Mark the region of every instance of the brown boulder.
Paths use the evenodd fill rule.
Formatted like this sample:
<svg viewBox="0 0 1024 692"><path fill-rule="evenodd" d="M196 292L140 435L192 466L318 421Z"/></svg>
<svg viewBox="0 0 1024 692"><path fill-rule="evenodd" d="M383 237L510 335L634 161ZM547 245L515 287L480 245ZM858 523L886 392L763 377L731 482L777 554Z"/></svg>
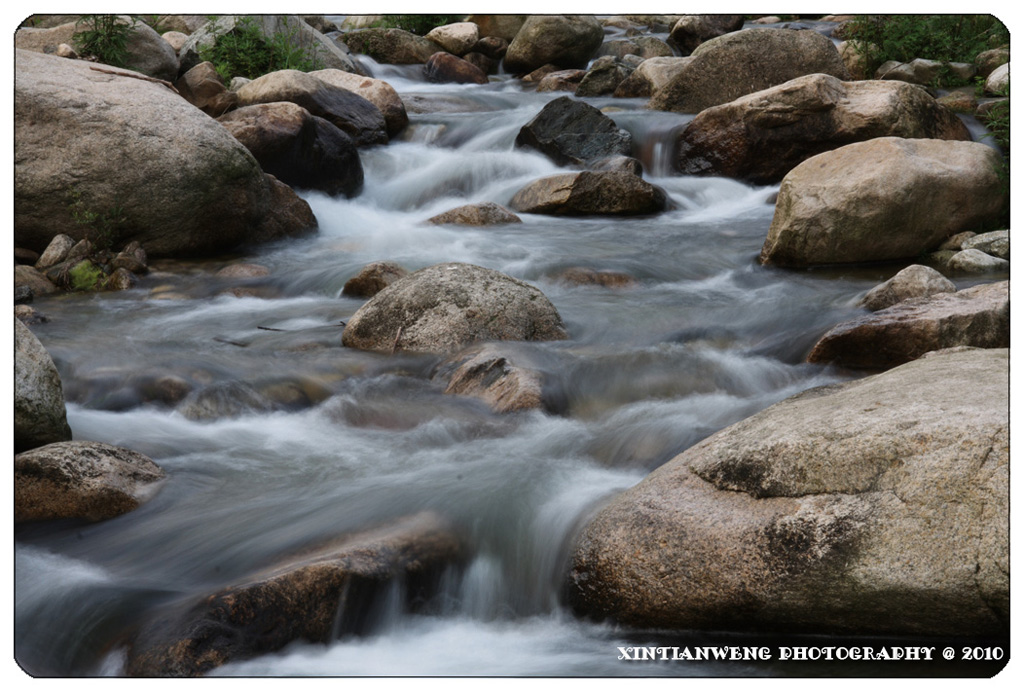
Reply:
<svg viewBox="0 0 1024 692"><path fill-rule="evenodd" d="M743 15L683 15L673 26L669 36L670 40L679 48L683 56L688 56L700 45L706 41L725 34L738 31L742 28L744 21Z"/></svg>
<svg viewBox="0 0 1024 692"><path fill-rule="evenodd" d="M585 76L587 72L583 70L557 70L546 75L538 82L536 92L562 91L568 91L574 93Z"/></svg>
<svg viewBox="0 0 1024 692"><path fill-rule="evenodd" d="M207 114L215 118L236 107L237 103L237 94L228 90L211 62L202 62L189 70L175 82L175 87L183 98Z"/></svg>
<svg viewBox="0 0 1024 692"><path fill-rule="evenodd" d="M829 75L813 74L702 111L690 122L678 139L677 169L685 175L712 175L730 177L761 185L778 182L793 168L810 157L851 143L888 136L918 139L971 140L971 135L961 120L921 89L899 82L860 81L843 82Z"/></svg>
<svg viewBox="0 0 1024 692"><path fill-rule="evenodd" d="M544 396L544 374L531 366L529 357L512 350L505 345L485 344L467 349L440 364L433 375L433 379L448 381L444 393L473 397L483 401L496 413L506 413L522 410L547 408Z"/></svg>
<svg viewBox="0 0 1024 692"><path fill-rule="evenodd" d="M134 510L153 495L166 474L148 457L130 450L96 442L68 441L50 444L16 455L14 460L15 484L15 521L58 519L83 519L97 521L114 517Z"/></svg>
<svg viewBox="0 0 1024 692"><path fill-rule="evenodd" d="M940 293L952 293L957 290L955 284L934 269L921 265L912 265L903 269L890 279L870 290L859 303L871 311L884 309L910 298L926 297Z"/></svg>
<svg viewBox="0 0 1024 692"><path fill-rule="evenodd" d="M521 219L503 206L490 202L464 205L432 217L426 222L437 225L453 225L486 226L514 223L521 223Z"/></svg>
<svg viewBox="0 0 1024 692"><path fill-rule="evenodd" d="M525 213L560 215L640 215L656 213L665 210L667 197L662 189L647 182L632 173L612 171L584 171L551 176L534 181L517 192L509 204L514 210Z"/></svg>
<svg viewBox="0 0 1024 692"><path fill-rule="evenodd" d="M582 15L531 15L525 22L510 44L504 59L504 64L507 71L513 74L525 74L549 63L564 69L584 67L602 43L604 34L603 28L595 17Z"/></svg>
<svg viewBox="0 0 1024 692"><path fill-rule="evenodd" d="M126 667L128 675L169 677L199 676L223 664L276 651L295 641L326 643L339 635L362 633L372 609L381 605L394 584L401 584L403 605L410 610L437 593L439 581L446 570L464 561L464 544L449 523L432 513L421 513L382 527L349 535L282 560L279 564L183 607L171 607L146 622L130 644Z"/></svg>
<svg viewBox="0 0 1024 692"><path fill-rule="evenodd" d="M441 48L437 43L404 30L398 29L372 28L345 33L343 40L352 52L366 54L379 63L394 64L423 64Z"/></svg>
<svg viewBox="0 0 1024 692"><path fill-rule="evenodd" d="M437 52L430 57L424 66L424 74L427 80L436 83L487 84L488 78L485 72L475 65L450 53L442 52Z"/></svg>
<svg viewBox="0 0 1024 692"><path fill-rule="evenodd" d="M922 298L911 298L862 318L839 324L823 336L808 355L808 361L815 363L833 363L844 367L879 370L894 367L918 358L930 351L961 346L985 348L1008 348L1010 339L1009 308L1009 281L976 286L953 293L942 293Z"/></svg>
<svg viewBox="0 0 1024 692"><path fill-rule="evenodd" d="M360 297L367 298L372 297L391 284L409 274L407 270L393 262L382 261L372 263L362 268L357 275L348 280L343 287L342 294L351 297Z"/></svg>

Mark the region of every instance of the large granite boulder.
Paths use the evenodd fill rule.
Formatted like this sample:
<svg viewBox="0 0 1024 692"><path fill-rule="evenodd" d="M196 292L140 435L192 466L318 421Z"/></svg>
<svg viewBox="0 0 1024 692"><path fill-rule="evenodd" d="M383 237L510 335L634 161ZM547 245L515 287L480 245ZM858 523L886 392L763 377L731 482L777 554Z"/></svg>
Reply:
<svg viewBox="0 0 1024 692"><path fill-rule="evenodd" d="M348 535L281 559L279 563L211 594L182 605L170 606L147 620L133 638L127 656L126 671L130 676L163 677L199 676L223 664L277 651L296 641L326 643L341 635L362 634L367 626L368 615L383 605L395 586L401 591L402 607L412 610L437 594L444 571L458 567L466 559L463 539L445 519L426 511L377 528Z"/></svg>
<svg viewBox="0 0 1024 692"><path fill-rule="evenodd" d="M189 39L179 52L182 69L187 70L204 60L203 54L215 45L220 36L230 33L238 33L253 29L267 42L284 41L295 51L319 68L337 69L362 75L364 71L355 60L336 44L297 16L282 14L265 14L261 15L223 15L205 24L190 35Z"/></svg>
<svg viewBox="0 0 1024 692"><path fill-rule="evenodd" d="M324 82L350 91L366 99L378 108L384 116L388 135L393 137L403 130L408 123L408 116L404 103L392 86L385 81L371 78L336 69L325 69L307 73Z"/></svg>
<svg viewBox="0 0 1024 692"><path fill-rule="evenodd" d="M504 59L505 70L514 74L525 74L549 63L564 69L574 68L583 69L603 42L604 31L599 21L592 16L578 15L531 15L524 23L510 44Z"/></svg>
<svg viewBox="0 0 1024 692"><path fill-rule="evenodd" d="M1008 350L968 350L937 353L876 376L844 384L813 389L783 401L698 443L610 502L585 525L575 542L568 584L569 600L579 611L645 629L794 631L799 633L961 636L1009 634L1008 510L1009 488Z"/></svg>
<svg viewBox="0 0 1024 692"><path fill-rule="evenodd" d="M138 78L139 74L116 69L117 75L94 71L90 63L17 50L15 89L15 244L41 252L59 232L80 239L107 233L110 246L118 247L136 239L152 257L219 252L273 231L293 235L311 230L311 226L293 226L271 202L272 185L250 153L220 125L165 86ZM111 220L105 229L76 222L74 216L86 212Z"/></svg>
<svg viewBox="0 0 1024 692"><path fill-rule="evenodd" d="M508 42L513 40L521 29L529 15L498 14L500 15L469 15L466 20L479 26L479 36L484 37L491 36L501 38Z"/></svg>
<svg viewBox="0 0 1024 692"><path fill-rule="evenodd" d="M391 28L373 28L346 33L342 39L352 52L368 55L379 63L394 64L424 64L433 54L442 49L438 44L426 38L401 29Z"/></svg>
<svg viewBox="0 0 1024 692"><path fill-rule="evenodd" d="M1009 348L1010 339L1009 281L979 285L956 292L946 292L925 297L908 299L864 317L842 323L829 330L814 347L808 357L808 362L831 363L850 368L885 369L911 361L930 351L961 346L985 348Z"/></svg>
<svg viewBox="0 0 1024 692"><path fill-rule="evenodd" d="M366 99L344 88L338 87L298 70L280 70L262 76L245 84L237 91L239 107L284 101L301 106L314 115L325 119L347 134L360 146L386 144L388 140L387 129L383 114L377 107Z"/></svg>
<svg viewBox="0 0 1024 692"><path fill-rule="evenodd" d="M690 55L699 45L710 39L729 33L738 31L742 28L744 21L743 15L684 15L673 25L669 37L684 56Z"/></svg>
<svg viewBox="0 0 1024 692"><path fill-rule="evenodd" d="M652 109L688 113L694 113L808 74L822 73L846 80L849 75L835 46L829 39L814 31L767 29L750 29L720 36L702 43L692 54L692 60L684 64L668 83L653 91L648 107Z"/></svg>
<svg viewBox="0 0 1024 692"><path fill-rule="evenodd" d="M81 519L97 521L114 517L135 510L155 493L166 474L148 457L130 450L98 442L69 441L53 443L18 454L14 458L15 521L59 519Z"/></svg>
<svg viewBox="0 0 1024 692"><path fill-rule="evenodd" d="M343 333L342 344L348 347L387 353L402 351L447 353L478 341L518 340L554 340L567 338L560 315L544 294L535 287L491 269L460 263L433 265L400 279L375 295L352 316Z"/></svg>
<svg viewBox="0 0 1024 692"><path fill-rule="evenodd" d="M952 112L941 106L923 90L901 82L860 81L844 82L829 75L813 74L701 111L679 137L677 167L684 175L715 175L739 179L756 184L777 183L794 167L811 156L855 142L888 136L918 139L971 140L967 126Z"/></svg>
<svg viewBox="0 0 1024 692"><path fill-rule="evenodd" d="M679 73L686 69L685 66L692 61L693 57L653 57L645 60L616 87L613 96L620 98L647 98L666 85Z"/></svg>
<svg viewBox="0 0 1024 692"><path fill-rule="evenodd" d="M775 214L760 256L763 263L791 266L876 261L911 258L934 248L950 236L1000 219L1006 198L997 172L999 153L982 143L884 137L845 146L808 159L789 172L781 183Z"/></svg>
<svg viewBox="0 0 1024 692"><path fill-rule="evenodd" d="M662 189L649 183L631 172L609 171L582 171L546 177L535 181L518 191L511 200L510 207L517 212L557 215L643 215L656 213L666 209L667 197Z"/></svg>
<svg viewBox="0 0 1024 692"><path fill-rule="evenodd" d="M264 170L290 186L319 190L331 195L354 196L360 192L363 182L363 169L356 146L351 137L325 119L311 115L305 108L288 102L275 102L243 107L222 116L217 120L253 154Z"/></svg>
<svg viewBox="0 0 1024 692"><path fill-rule="evenodd" d="M515 141L516 147L526 147L538 150L560 165L583 165L592 160L618 155L627 155L631 152L632 137L627 131L618 127L613 120L591 105L568 96L562 96L546 104L536 116L521 129Z"/></svg>
<svg viewBox="0 0 1024 692"><path fill-rule="evenodd" d="M51 357L33 333L20 321L15 318L14 397L14 449L15 453L53 443L71 440L72 434L66 418L66 411L61 380Z"/></svg>

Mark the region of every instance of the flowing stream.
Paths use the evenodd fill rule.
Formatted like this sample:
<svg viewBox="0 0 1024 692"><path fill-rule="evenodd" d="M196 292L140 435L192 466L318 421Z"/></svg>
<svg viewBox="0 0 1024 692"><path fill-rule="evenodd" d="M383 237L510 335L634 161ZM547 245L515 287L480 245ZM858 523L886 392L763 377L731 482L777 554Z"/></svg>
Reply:
<svg viewBox="0 0 1024 692"><path fill-rule="evenodd" d="M561 169L540 154L512 148L517 131L557 94L535 94L513 79L482 86L428 85L411 69L372 65L376 76L391 81L410 105L411 125L398 142L361 152L366 180L363 194L350 200L303 192L321 224L317 234L203 262L154 262L154 271L133 291L56 297L35 302L52 321L31 327L53 356L63 379L73 437L124 446L152 457L170 476L155 498L135 512L101 523L45 522L16 528L16 655L26 670L43 675L118 675L123 667L120 633L164 603L214 592L302 545L426 509L446 516L469 535L473 556L464 571L452 575L431 612L409 615L395 602L381 606L368 635L321 644L295 643L281 652L227 665L214 675L771 675L769 666L660 663L638 667L618 660L616 647L644 643L646 634L578 619L559 601L573 532L601 503L702 438L792 394L855 375L801 362L817 338L835 323L862 313L855 299L899 267L800 272L764 268L755 261L773 215L772 187L751 187L726 179L671 176L671 137L689 117L643 110L638 100L590 99L632 133L647 178L667 191L675 209L645 218L562 218L523 214L523 224L484 228L425 225L430 216L471 201L507 204L520 186ZM376 355L340 347L342 327L363 301L340 296L345 281L369 262L390 259L411 270L456 260L496 269L539 286L561 313L572 338L564 342L515 344L549 371L559 411L495 415L475 399L447 396L429 376L437 358ZM146 394L168 375L208 393L230 416L194 420ZM631 289L565 285L554 276L571 265L629 273L638 280ZM271 277L250 282L255 296L235 297L213 273L237 260L269 267Z"/></svg>

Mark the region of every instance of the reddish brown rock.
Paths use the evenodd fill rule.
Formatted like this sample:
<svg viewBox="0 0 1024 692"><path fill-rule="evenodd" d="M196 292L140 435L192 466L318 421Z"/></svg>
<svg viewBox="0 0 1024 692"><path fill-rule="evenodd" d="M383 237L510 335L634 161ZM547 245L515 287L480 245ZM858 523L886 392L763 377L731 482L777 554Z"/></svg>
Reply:
<svg viewBox="0 0 1024 692"><path fill-rule="evenodd" d="M342 294L347 296L368 298L375 295L391 284L409 274L407 270L393 262L381 261L383 262L375 262L363 267L358 274L347 281L342 290Z"/></svg>
<svg viewBox="0 0 1024 692"><path fill-rule="evenodd" d="M437 52L430 57L423 68L427 81L439 83L482 84L488 83L487 75L478 67L469 62L449 53L443 52Z"/></svg>

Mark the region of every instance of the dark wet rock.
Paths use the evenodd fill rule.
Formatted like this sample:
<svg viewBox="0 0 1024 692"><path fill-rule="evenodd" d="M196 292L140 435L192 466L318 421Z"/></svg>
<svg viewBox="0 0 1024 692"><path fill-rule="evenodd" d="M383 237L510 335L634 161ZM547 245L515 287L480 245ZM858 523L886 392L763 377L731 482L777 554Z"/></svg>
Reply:
<svg viewBox="0 0 1024 692"><path fill-rule="evenodd" d="M596 59L579 84L575 92L578 97L590 97L613 94L618 86L632 73L633 69L621 61L611 56L606 56Z"/></svg>
<svg viewBox="0 0 1024 692"><path fill-rule="evenodd" d="M103 282L103 289L108 290L116 291L127 290L133 288L138 284L138 277L129 270L122 267L113 270L106 278Z"/></svg>
<svg viewBox="0 0 1024 692"><path fill-rule="evenodd" d="M436 594L444 571L460 566L466 557L462 539L449 523L433 513L420 513L381 527L348 535L281 559L278 563L194 602L169 607L151 616L131 642L125 667L130 676L199 676L223 664L277 651L294 642L326 643L339 636L363 633L375 608L381 607L393 585L400 585L404 608L412 610Z"/></svg>
<svg viewBox="0 0 1024 692"><path fill-rule="evenodd" d="M382 261L369 264L362 268L357 275L348 280L342 289L342 294L351 297L358 297L367 298L372 297L391 284L409 274L407 270L393 262Z"/></svg>
<svg viewBox="0 0 1024 692"><path fill-rule="evenodd" d="M251 152L264 170L290 186L321 191L331 195L355 196L361 191L363 184L363 169L356 145L351 137L327 120L312 115L303 107L287 102L276 102L243 107L220 117L218 121Z"/></svg>
<svg viewBox="0 0 1024 692"><path fill-rule="evenodd" d="M909 298L920 298L942 293L952 293L957 290L955 284L933 268L920 265L912 265L902 270L890 279L870 290L861 301L862 305L870 310L875 311L887 308Z"/></svg>
<svg viewBox="0 0 1024 692"><path fill-rule="evenodd" d="M845 146L808 159L788 173L782 183L772 224L761 252L761 262L786 266L875 261L912 258L935 248L951 235L999 220L1006 198L997 173L999 154L984 143L884 137Z"/></svg>
<svg viewBox="0 0 1024 692"><path fill-rule="evenodd" d="M186 418L196 421L209 421L224 418L233 418L248 414L265 413L273 410L273 405L250 385L239 382L222 382L191 392L177 407L177 411Z"/></svg>
<svg viewBox="0 0 1024 692"><path fill-rule="evenodd" d="M473 47L472 52L480 53L493 60L497 61L502 59L506 53L509 45L508 41L500 37L491 35L489 36L483 36Z"/></svg>
<svg viewBox="0 0 1024 692"><path fill-rule="evenodd" d="M53 443L71 440L72 432L67 422L62 383L52 358L33 333L19 320L15 318L14 393L14 449L16 453Z"/></svg>
<svg viewBox="0 0 1024 692"><path fill-rule="evenodd" d="M41 324L51 321L48 316L28 304L16 304L14 310L15 318L19 320L22 324L28 325Z"/></svg>
<svg viewBox="0 0 1024 692"><path fill-rule="evenodd" d="M14 261L16 265L24 265L33 266L40 260L40 254L30 249L15 247L14 250Z"/></svg>
<svg viewBox="0 0 1024 692"><path fill-rule="evenodd" d="M166 474L148 457L130 450L98 442L69 441L50 444L16 455L14 460L15 522L55 519L81 519L97 521L114 517L135 510L155 493Z"/></svg>
<svg viewBox="0 0 1024 692"><path fill-rule="evenodd" d="M685 113L698 113L706 108L730 102L742 96L775 86L804 75L819 73L827 74L844 80L850 77L834 44L828 39L814 31L797 31L761 28L734 32L706 41L695 50L690 61L679 64L680 68L669 81L652 92L648 108Z"/></svg>
<svg viewBox="0 0 1024 692"><path fill-rule="evenodd" d="M386 122L380 109L366 99L346 89L335 86L309 74L295 70L280 70L262 76L249 82L237 91L239 106L247 106L284 101L301 106L315 116L323 118L352 138L358 146L365 146L388 143Z"/></svg>
<svg viewBox="0 0 1024 692"><path fill-rule="evenodd" d="M1004 349L940 352L877 376L808 391L781 402L696 444L608 503L581 530L571 554L567 596L578 612L644 629L761 631L956 636L1007 634L1009 619L1008 506L1009 492L1008 352Z"/></svg>
<svg viewBox="0 0 1024 692"><path fill-rule="evenodd" d="M326 69L309 72L310 75L327 83L350 91L367 100L378 108L384 116L388 135L393 137L402 131L408 124L408 116L404 103L392 86L385 81L371 78L336 69Z"/></svg>
<svg viewBox="0 0 1024 692"><path fill-rule="evenodd" d="M525 74L549 63L563 69L584 68L603 41L604 29L595 17L582 15L531 15L511 42L504 58L505 69L512 74Z"/></svg>
<svg viewBox="0 0 1024 692"><path fill-rule="evenodd" d="M628 132L618 127L613 120L591 105L566 95L551 101L528 123L520 131L516 139L516 146L533 148L543 153L560 165L583 164L589 160L615 155L629 155L631 148L632 137Z"/></svg>
<svg viewBox="0 0 1024 692"><path fill-rule="evenodd" d="M429 58L424 67L424 75L428 81L438 83L483 84L489 83L486 73L478 67L469 62L449 53L443 52L437 52Z"/></svg>
<svg viewBox="0 0 1024 692"><path fill-rule="evenodd" d="M31 287L27 285L15 286L14 293L14 302L15 306L31 303L34 299L35 295Z"/></svg>
<svg viewBox="0 0 1024 692"><path fill-rule="evenodd" d="M684 175L714 175L735 178L757 184L778 183L791 169L812 156L855 142L881 137L900 137L910 139L971 140L971 135L961 120L923 91L907 84L872 81L843 82L828 75L816 74L802 77L703 111L694 118L679 137L677 167Z"/></svg>
<svg viewBox="0 0 1024 692"><path fill-rule="evenodd" d="M610 288L632 288L639 285L636 279L627 273L604 270L600 271L585 267L569 267L555 274L553 278L565 283L579 286L592 285Z"/></svg>
<svg viewBox="0 0 1024 692"><path fill-rule="evenodd" d="M1010 338L1009 303L1009 281L976 286L952 293L941 293L922 298L910 298L868 316L839 324L824 335L811 351L807 361L815 363L834 363L844 367L879 370L894 367L918 358L930 351L962 346L997 349L1009 347Z"/></svg>
<svg viewBox="0 0 1024 692"><path fill-rule="evenodd" d="M664 191L629 172L607 171L584 171L551 176L537 180L518 191L510 202L510 206L517 212L559 215L640 215L656 213L665 210L667 197Z"/></svg>
<svg viewBox="0 0 1024 692"><path fill-rule="evenodd" d="M535 287L491 269L460 263L449 263L427 267L397 281L373 297L354 314L344 330L342 344L348 347L387 353L402 351L447 353L477 341L524 340L554 340L567 338L561 318L547 298Z"/></svg>
<svg viewBox="0 0 1024 692"><path fill-rule="evenodd" d="M521 219L505 207L492 202L481 203L464 205L450 210L431 218L426 222L437 225L453 225L486 226L514 223L521 223Z"/></svg>

